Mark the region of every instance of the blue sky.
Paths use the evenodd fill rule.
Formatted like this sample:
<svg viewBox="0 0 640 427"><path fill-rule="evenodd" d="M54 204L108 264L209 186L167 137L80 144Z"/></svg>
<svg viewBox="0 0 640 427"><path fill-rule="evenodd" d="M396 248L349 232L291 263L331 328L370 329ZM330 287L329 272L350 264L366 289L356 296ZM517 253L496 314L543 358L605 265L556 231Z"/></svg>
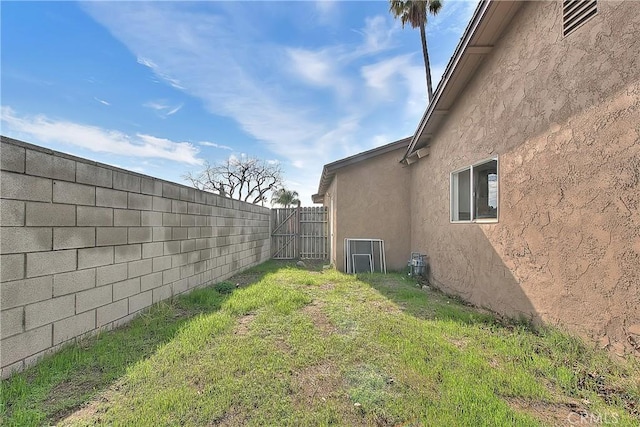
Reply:
<svg viewBox="0 0 640 427"><path fill-rule="evenodd" d="M403 28L388 12L388 1L202 2L1 2L1 131L3 135L183 184L182 174L200 170L204 161L213 163L243 154L280 162L285 173L286 187L299 192L304 205L310 205L324 164L412 135L426 107L426 85L418 30ZM441 14L428 20L428 39L435 87L476 5L476 1L445 1Z"/></svg>

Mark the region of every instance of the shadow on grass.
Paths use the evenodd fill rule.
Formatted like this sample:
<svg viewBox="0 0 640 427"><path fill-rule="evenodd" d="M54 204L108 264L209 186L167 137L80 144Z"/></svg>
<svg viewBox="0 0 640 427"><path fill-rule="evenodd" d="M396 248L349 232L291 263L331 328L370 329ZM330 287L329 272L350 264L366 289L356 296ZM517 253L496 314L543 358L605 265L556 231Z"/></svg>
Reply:
<svg viewBox="0 0 640 427"><path fill-rule="evenodd" d="M401 273L391 273L386 275L382 274L370 274L358 275L359 280L368 284L394 303L405 312L419 319L432 320L446 320L469 324L501 325L510 327L515 325L534 328L527 321L523 321L500 318L494 313L471 306L458 297L447 295L432 287L423 290L415 278L409 277Z"/></svg>
<svg viewBox="0 0 640 427"><path fill-rule="evenodd" d="M521 357L529 363L533 360L542 360L537 368L547 380L552 379L569 397L585 399L591 393L607 404L623 409L632 417L640 420L640 409L638 405L640 394L639 383L632 380L638 377L637 371L638 363L634 360L628 360L626 364L613 363L607 354L586 344L578 337L556 328L546 325L536 325L526 318L514 319L472 306L457 297L447 295L432 287L426 290L421 288L415 279L399 274L368 274L358 276L359 280L369 285L394 303L405 312L419 319L452 321L467 325L486 326L495 331L507 331L506 335L497 335L506 338L514 331L522 337L514 341L528 349L522 355L522 348L507 351L511 362Z"/></svg>
<svg viewBox="0 0 640 427"><path fill-rule="evenodd" d="M216 313L237 287L247 287L259 281L266 275L289 265L295 266L295 261L287 263L268 261L224 281L154 305L127 324L108 332L104 332L68 345L56 353L45 357L34 366L3 381L0 402L0 416L3 425L40 425L57 422L74 412L82 405L109 389L135 364L153 355L156 350L169 342L198 315Z"/></svg>
<svg viewBox="0 0 640 427"><path fill-rule="evenodd" d="M303 270L319 272L324 270L327 263L327 260L317 259L303 259L301 260L295 259L289 260L270 260L251 269L252 270L268 273L274 273L283 268L291 268Z"/></svg>

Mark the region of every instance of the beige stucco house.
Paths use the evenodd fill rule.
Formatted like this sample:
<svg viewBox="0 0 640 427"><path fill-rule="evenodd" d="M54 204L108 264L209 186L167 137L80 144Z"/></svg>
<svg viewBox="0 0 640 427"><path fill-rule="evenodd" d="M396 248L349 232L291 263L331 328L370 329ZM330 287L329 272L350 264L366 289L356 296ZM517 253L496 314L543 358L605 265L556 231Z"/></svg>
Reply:
<svg viewBox="0 0 640 427"><path fill-rule="evenodd" d="M387 269L400 269L406 266L408 253L410 249L410 212L408 208L410 201L410 170L399 163L408 148L411 138L407 138L325 165L323 169L318 192L313 198L314 203L322 203L329 208L330 238L330 262L343 272L345 265L344 238L367 238L384 240Z"/></svg>
<svg viewBox="0 0 640 427"><path fill-rule="evenodd" d="M387 246L387 258L406 261L413 250L428 254L431 282L474 303L511 316L521 316L561 326L612 347L618 353L633 351L634 342L640 343L640 9L636 2L590 1L578 2L481 1L466 30L421 121L402 155L392 151L340 168L331 167L347 159L326 166L315 200L330 206L336 221L335 231L337 240L352 232L341 224L359 224L359 231L397 237L397 243ZM369 219L370 211L386 210L385 221ZM373 193L376 198L367 206L362 199ZM389 196L394 200L386 205L377 204ZM370 190L365 181L362 176L371 177Z"/></svg>

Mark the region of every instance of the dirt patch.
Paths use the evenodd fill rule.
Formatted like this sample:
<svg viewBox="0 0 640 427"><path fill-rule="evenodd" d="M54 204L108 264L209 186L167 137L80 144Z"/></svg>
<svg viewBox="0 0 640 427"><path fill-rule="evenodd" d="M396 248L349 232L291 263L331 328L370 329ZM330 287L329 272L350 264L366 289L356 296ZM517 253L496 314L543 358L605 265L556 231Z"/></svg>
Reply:
<svg viewBox="0 0 640 427"><path fill-rule="evenodd" d="M106 407L103 406L111 401L115 392L120 388L120 384L116 384L91 401L86 403L81 407L74 410L70 413L65 414L64 417L53 418L53 420L56 424L59 422L65 425L70 425L75 423L79 423L83 420L92 420L96 423L100 423L100 419L99 414L106 412Z"/></svg>
<svg viewBox="0 0 640 427"><path fill-rule="evenodd" d="M208 426L242 426L246 424L247 418L239 408L233 406L228 409L222 417L213 421L212 423L208 424Z"/></svg>
<svg viewBox="0 0 640 427"><path fill-rule="evenodd" d="M602 424L602 420L599 415L590 412L582 405L575 402L561 403L554 403L539 401L534 401L518 398L507 398L506 400L511 408L519 412L524 412L532 416L550 426L566 426L570 425L593 426Z"/></svg>
<svg viewBox="0 0 640 427"><path fill-rule="evenodd" d="M303 307L301 311L307 315L311 318L313 322L315 327L325 336L329 335L338 331L331 321L321 308L325 305L321 302L317 301L313 301L313 302Z"/></svg>
<svg viewBox="0 0 640 427"><path fill-rule="evenodd" d="M80 377L71 379L60 383L51 390L45 403L45 407L55 408L58 402L64 402L75 396L84 395L102 386L100 379L100 372L93 374L84 374ZM78 407L65 407L52 414L50 418L56 422L63 419L77 411Z"/></svg>
<svg viewBox="0 0 640 427"><path fill-rule="evenodd" d="M449 342L459 349L464 349L467 347L468 343L467 341L461 339L457 339L449 338Z"/></svg>
<svg viewBox="0 0 640 427"><path fill-rule="evenodd" d="M321 290L328 291L335 289L335 283L329 282L323 284L319 287Z"/></svg>
<svg viewBox="0 0 640 427"><path fill-rule="evenodd" d="M249 313L239 318L238 322L233 331L234 334L239 335L245 335L249 332L249 328L251 323L255 319L256 315L255 313Z"/></svg>
<svg viewBox="0 0 640 427"><path fill-rule="evenodd" d="M368 304L376 309L376 310L391 314L398 314L402 312L404 308L403 306L399 306L395 304L391 303L387 301L373 301Z"/></svg>
<svg viewBox="0 0 640 427"><path fill-rule="evenodd" d="M337 408L341 418L339 424L353 426L372 426L371 422L365 418L362 412L354 406L347 393L344 380L339 369L333 361L324 361L318 364L306 367L292 374L292 401L294 405L307 411L311 408L323 406L329 404Z"/></svg>
<svg viewBox="0 0 640 427"><path fill-rule="evenodd" d="M283 353L291 353L291 348L290 346L283 338L277 337L274 343L276 348L277 349Z"/></svg>
<svg viewBox="0 0 640 427"><path fill-rule="evenodd" d="M315 365L309 366L298 372L294 373L293 381L294 401L298 404L307 407L316 403L321 403L332 397L336 397L342 389L343 382L338 369L334 363L328 361Z"/></svg>

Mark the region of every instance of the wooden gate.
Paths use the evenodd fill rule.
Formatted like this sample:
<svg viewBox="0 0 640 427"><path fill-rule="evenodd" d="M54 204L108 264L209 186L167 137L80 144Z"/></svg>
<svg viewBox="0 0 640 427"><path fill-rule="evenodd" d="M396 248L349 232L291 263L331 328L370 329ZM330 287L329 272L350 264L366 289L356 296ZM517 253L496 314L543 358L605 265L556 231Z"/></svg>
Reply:
<svg viewBox="0 0 640 427"><path fill-rule="evenodd" d="M326 207L298 207L296 208L279 208L271 210L272 228L272 258L277 259L327 259L329 251L329 234L328 213Z"/></svg>

